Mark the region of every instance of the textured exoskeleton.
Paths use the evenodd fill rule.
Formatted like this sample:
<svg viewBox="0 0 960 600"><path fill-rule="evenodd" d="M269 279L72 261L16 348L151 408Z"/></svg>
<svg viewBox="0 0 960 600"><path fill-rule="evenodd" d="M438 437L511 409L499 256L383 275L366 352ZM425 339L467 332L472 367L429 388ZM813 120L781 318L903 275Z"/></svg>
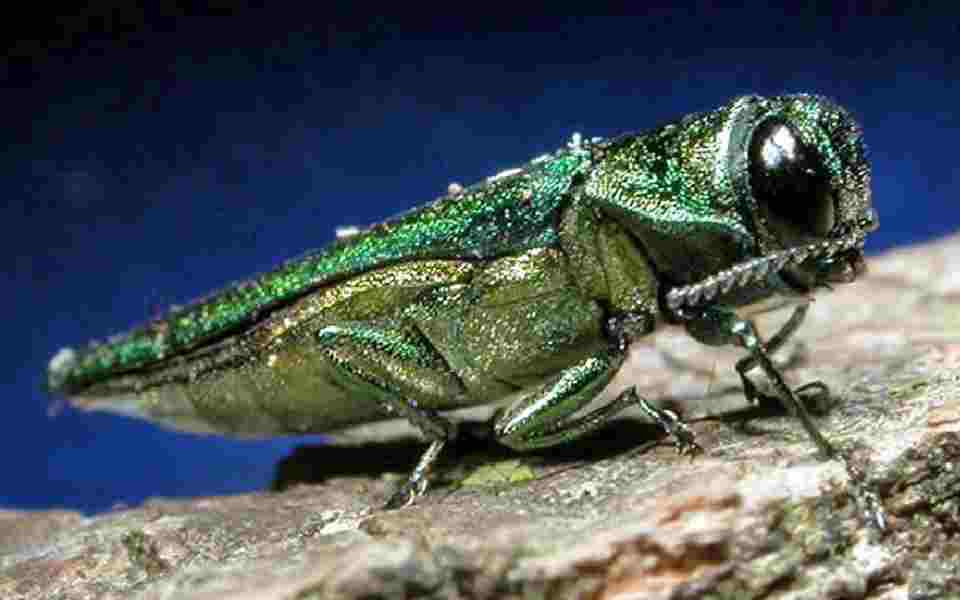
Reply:
<svg viewBox="0 0 960 600"><path fill-rule="evenodd" d="M863 269L862 241L878 224L870 202L869 169L859 128L846 110L820 97L801 95L769 98L743 96L714 111L693 115L646 133L607 140L574 141L565 148L341 240L323 250L182 309L105 344L61 352L50 362L49 385L81 407L130 413L188 429L247 435L324 432L403 415L431 442L409 480L388 503L403 506L425 490L431 466L456 429L442 412L520 394L492 423L495 437L512 448L529 449L565 442L595 429L627 406L639 406L688 450L697 448L689 431L672 412L651 406L629 386L599 409L582 410L610 381L623 362L629 341L652 332L659 322L683 323L700 342L743 346L749 354L737 364L749 399L759 394L744 372L759 365L770 379L779 398L801 421L825 455L834 453L770 361L768 354L797 328L807 307L801 305L783 330L764 344L750 321L738 317L733 308L777 294L803 296L828 283L852 281Z"/></svg>

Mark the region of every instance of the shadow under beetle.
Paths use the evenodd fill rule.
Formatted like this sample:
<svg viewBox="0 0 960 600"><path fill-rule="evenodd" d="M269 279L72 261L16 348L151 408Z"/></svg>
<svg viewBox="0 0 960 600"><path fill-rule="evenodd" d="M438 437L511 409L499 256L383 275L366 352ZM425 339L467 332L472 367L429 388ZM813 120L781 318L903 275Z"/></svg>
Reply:
<svg viewBox="0 0 960 600"><path fill-rule="evenodd" d="M741 345L748 354L736 364L749 401L761 398L745 372L759 365L784 406L797 417L825 457L837 455L773 364L769 354L796 330L807 309L802 302L782 329L765 344L750 321L738 317L733 309L778 294L803 298L832 283L853 281L864 269L862 249L866 234L877 227L861 131L847 111L822 97L799 95L768 98L743 96L716 110L689 116L646 133L605 140L574 140L562 149L338 241L324 249L181 309L106 343L62 350L49 362L49 387L83 408L132 414L186 429L249 436L333 431L362 423L402 416L417 426L430 443L409 479L391 498L387 507L405 506L426 490L432 465L457 428L442 412L520 395L494 418L493 433L498 441L520 450L559 445L596 429L626 407L637 406L673 436L681 452L697 450L692 434L674 413L651 405L629 386L603 407L577 414L609 383L624 361L628 344L663 322L681 324L702 343ZM825 385L816 381L802 388L825 393Z"/></svg>

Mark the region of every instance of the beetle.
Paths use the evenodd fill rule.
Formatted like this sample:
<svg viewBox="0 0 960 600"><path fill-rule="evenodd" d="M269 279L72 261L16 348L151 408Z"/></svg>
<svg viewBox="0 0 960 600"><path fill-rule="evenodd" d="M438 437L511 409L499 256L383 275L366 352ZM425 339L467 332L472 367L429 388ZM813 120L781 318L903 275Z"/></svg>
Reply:
<svg viewBox="0 0 960 600"><path fill-rule="evenodd" d="M550 447L594 431L627 407L638 406L671 436L682 453L698 451L692 433L674 412L651 405L630 385L600 408L585 409L620 369L630 343L664 323L681 324L699 342L742 346L748 354L736 364L748 401L763 397L745 373L758 365L769 379L779 401L796 415L823 455L836 456L798 398L801 391L827 392L819 381L791 391L769 357L797 328L807 310L801 301L784 327L765 343L750 320L738 317L735 308L777 295L805 298L821 286L852 281L864 271L863 243L879 223L871 203L870 172L860 128L848 111L821 96L740 97L715 110L688 116L648 132L607 139L574 139L566 147L467 188L454 187L442 198L337 241L330 246L168 314L105 343L60 351L50 361L47 386L79 407L137 415L179 428L246 436L319 433L398 416L408 419L430 442L411 475L387 502L389 508L405 506L426 491L432 466L458 429L443 412L517 396L491 423L496 440L517 450Z"/></svg>

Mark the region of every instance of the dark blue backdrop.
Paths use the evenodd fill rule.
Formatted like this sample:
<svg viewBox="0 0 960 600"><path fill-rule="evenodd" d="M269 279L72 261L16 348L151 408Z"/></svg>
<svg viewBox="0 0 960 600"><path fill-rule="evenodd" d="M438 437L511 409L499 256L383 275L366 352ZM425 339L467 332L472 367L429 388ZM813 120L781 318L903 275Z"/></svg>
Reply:
<svg viewBox="0 0 960 600"><path fill-rule="evenodd" d="M826 94L852 109L864 124L874 166L875 198L883 226L869 241L870 252L947 233L960 225L958 186L958 110L957 17L948 15L863 19L785 15L778 11L708 12L705 6L628 18L485 21L398 21L361 15L279 15L257 10L232 18L150 18L145 26L135 14L33 21L7 55L10 88L2 91L2 249L4 260L3 424L0 439L0 505L26 508L63 506L93 511L154 496L205 495L264 488L276 462L301 440L246 442L174 434L131 420L64 409L54 419L46 416L50 400L41 390L47 360L60 348L119 331L176 304L331 241L336 225L369 223L439 196L451 180L468 184L562 145L574 131L603 136L647 128L692 111L710 109L739 94L809 91Z"/></svg>

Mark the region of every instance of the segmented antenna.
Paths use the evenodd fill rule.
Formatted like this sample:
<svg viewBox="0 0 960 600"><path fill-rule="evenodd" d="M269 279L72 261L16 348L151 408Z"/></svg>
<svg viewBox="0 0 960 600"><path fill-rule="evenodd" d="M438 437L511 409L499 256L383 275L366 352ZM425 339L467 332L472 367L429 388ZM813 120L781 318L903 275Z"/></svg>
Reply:
<svg viewBox="0 0 960 600"><path fill-rule="evenodd" d="M739 263L728 269L716 273L697 283L672 289L665 295L669 310L675 310L685 307L693 307L710 301L736 287L744 287L762 280L770 273L775 273L788 266L798 265L808 259L831 256L856 247L862 248L865 238L864 231L857 230L843 237L791 248L768 255Z"/></svg>

